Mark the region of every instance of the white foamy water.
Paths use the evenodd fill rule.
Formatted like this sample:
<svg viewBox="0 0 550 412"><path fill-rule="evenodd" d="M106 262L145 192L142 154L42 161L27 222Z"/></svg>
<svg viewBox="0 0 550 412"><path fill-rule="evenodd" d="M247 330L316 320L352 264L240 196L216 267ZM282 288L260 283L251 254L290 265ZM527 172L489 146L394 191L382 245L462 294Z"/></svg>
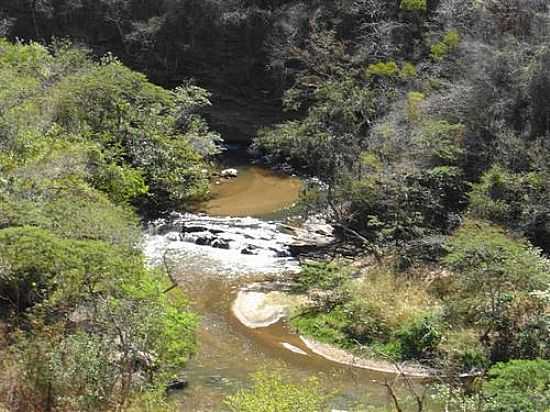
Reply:
<svg viewBox="0 0 550 412"><path fill-rule="evenodd" d="M144 241L144 252L150 265L162 264L164 256L169 262L177 262L178 268L197 273L232 276L263 273L268 274L287 272L298 270L298 261L290 255L289 246L294 240L293 236L280 231L279 223L267 222L248 217L243 218L229 217L211 217L201 214L180 214L174 213L167 219L161 219L151 223Z"/></svg>

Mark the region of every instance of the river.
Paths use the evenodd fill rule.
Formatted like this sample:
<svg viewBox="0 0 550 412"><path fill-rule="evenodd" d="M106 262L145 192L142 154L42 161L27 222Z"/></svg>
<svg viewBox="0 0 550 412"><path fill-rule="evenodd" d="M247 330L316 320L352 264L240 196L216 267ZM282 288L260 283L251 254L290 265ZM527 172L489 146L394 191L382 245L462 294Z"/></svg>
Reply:
<svg viewBox="0 0 550 412"><path fill-rule="evenodd" d="M287 270L295 270L298 264L287 252L284 245L286 235L279 231L277 223L269 218L277 212L292 205L298 198L302 185L299 179L275 173L268 169L253 165L236 157L224 165L239 169L239 176L231 181L212 181L214 197L206 203L199 206L198 210L208 214L174 215L163 224L157 224L155 230L146 238L146 253L153 263L159 263L161 256L168 256L179 284L190 299L192 309L201 315L202 322L198 333L199 349L197 354L189 363L185 373L190 383L188 388L174 395L179 402L181 411L224 411L223 398L250 383L250 374L263 368L283 368L297 381L317 375L326 391L338 393L331 406L337 409L348 409L358 404L384 406L390 405L391 400L382 384L387 375L337 364L313 354L291 330L284 321L265 328L250 329L242 325L232 314L231 305L241 287L259 280L278 277ZM204 237L219 232L235 246L228 249L205 245ZM245 255L240 252L251 243L256 251L254 255ZM289 344L302 350L302 354L287 349ZM202 233L200 227L206 227L209 231Z"/></svg>

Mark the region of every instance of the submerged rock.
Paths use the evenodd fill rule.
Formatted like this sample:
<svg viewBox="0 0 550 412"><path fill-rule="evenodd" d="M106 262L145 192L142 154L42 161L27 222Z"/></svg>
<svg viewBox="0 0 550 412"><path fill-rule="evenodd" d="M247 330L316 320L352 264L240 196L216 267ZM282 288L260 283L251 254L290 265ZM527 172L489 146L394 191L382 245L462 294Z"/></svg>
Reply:
<svg viewBox="0 0 550 412"><path fill-rule="evenodd" d="M166 251L170 252L169 257L178 261L180 265L208 274L239 276L244 274L275 273L298 270L298 260L293 258L288 245L294 242L293 237L278 230L277 223L253 218L219 217L187 213L189 214L172 214L168 219L160 219L150 224L149 234L145 239L145 252L151 264L162 264Z"/></svg>
<svg viewBox="0 0 550 412"><path fill-rule="evenodd" d="M307 301L307 297L300 295L290 295L280 291L275 291L263 292L255 290L240 290L232 306L232 312L241 323L249 328L258 328L267 327L278 322L287 317L293 309L303 304ZM252 287L262 285L252 285Z"/></svg>
<svg viewBox="0 0 550 412"><path fill-rule="evenodd" d="M207 382L209 385L222 387L223 386L227 385L231 382L230 381L229 379L220 375L212 375L207 378Z"/></svg>
<svg viewBox="0 0 550 412"><path fill-rule="evenodd" d="M269 326L276 323L288 315L288 309L285 305L274 303L273 294L279 294L279 292L274 292L266 293L250 291L240 291L232 306L232 310L237 319L248 328L260 328ZM268 299L270 297L273 299Z"/></svg>
<svg viewBox="0 0 550 412"><path fill-rule="evenodd" d="M150 261L157 263L162 261L167 249L171 250L171 255L177 254L181 256L186 255L185 264L206 272L219 274L231 272L239 275L253 273L273 273L299 270L298 257L315 253L319 248L328 247L334 242L333 229L321 216L308 219L303 225L294 226L247 217L216 217L203 214L183 214L173 213L166 219L160 219L150 224L150 235L146 237L145 252Z"/></svg>
<svg viewBox="0 0 550 412"><path fill-rule="evenodd" d="M258 255L259 251L257 246L249 244L244 248L241 250L241 254L248 255Z"/></svg>
<svg viewBox="0 0 550 412"><path fill-rule="evenodd" d="M211 245L214 239L212 235L208 234L209 235L204 235L197 237L197 239L195 241L196 244L206 246Z"/></svg>

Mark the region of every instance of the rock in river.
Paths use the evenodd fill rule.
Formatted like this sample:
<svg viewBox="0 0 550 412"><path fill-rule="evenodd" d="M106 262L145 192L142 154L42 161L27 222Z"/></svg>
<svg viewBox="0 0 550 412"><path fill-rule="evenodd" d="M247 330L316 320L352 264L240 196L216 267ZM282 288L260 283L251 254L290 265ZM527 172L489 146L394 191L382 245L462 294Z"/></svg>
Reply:
<svg viewBox="0 0 550 412"><path fill-rule="evenodd" d="M226 178L234 178L238 176L238 170L233 168L229 168L229 169L222 170L220 173L220 176Z"/></svg>
<svg viewBox="0 0 550 412"><path fill-rule="evenodd" d="M166 390L169 391L182 390L186 388L189 384L187 378L183 377L179 377L167 383Z"/></svg>

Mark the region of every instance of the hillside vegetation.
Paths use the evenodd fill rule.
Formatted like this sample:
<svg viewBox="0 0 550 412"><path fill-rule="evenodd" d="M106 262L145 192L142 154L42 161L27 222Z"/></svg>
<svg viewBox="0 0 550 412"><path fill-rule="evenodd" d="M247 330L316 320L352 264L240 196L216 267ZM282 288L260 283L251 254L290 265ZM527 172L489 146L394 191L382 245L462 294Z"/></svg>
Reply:
<svg viewBox="0 0 550 412"><path fill-rule="evenodd" d="M154 85L106 52L112 50L128 65L148 73L165 86L192 75L235 100L251 102L246 112L266 96L282 102L289 120L259 129L252 143L252 151L266 163L323 181L306 192L307 208L324 214L336 228L338 242L329 261L308 263L296 278L296 293L307 294L311 301L290 319L297 332L357 353L394 362L412 362L441 370L449 377L480 376L466 391L459 378L439 391L447 410L504 412L547 411L550 406L550 157L550 4L543 0L38 0L26 3L0 0L0 35L45 43L0 43L0 302L7 339L6 376L0 385L0 400L16 410L96 410L128 405L139 396L153 402L171 373L183 364L193 349L192 331L196 321L165 288L162 276L145 268L138 250L138 223L132 206L151 211L161 205L184 205L207 194L208 156L216 152L217 137L198 113L208 105L208 93L189 82L171 92ZM226 400L232 410L278 410L268 401L287 399L286 409L320 410L325 399L314 381L301 392L296 385L268 373L257 375L253 385ZM88 45L97 59L58 40L66 36ZM345 263L341 251L355 261Z"/></svg>
<svg viewBox="0 0 550 412"><path fill-rule="evenodd" d="M202 196L206 192L205 157L214 147L217 138L195 112L208 103L206 91L189 84L170 92L153 85L142 74L131 71L110 55L96 62L83 50L61 43L47 48L36 43L16 44L0 39L0 306L1 344L0 404L13 411L128 410L136 401L151 408L164 404L164 386L179 372L195 349L194 331L197 324L197 317L188 311L185 298L175 292L163 293L171 284L160 271L146 269L140 249L141 227L132 205L153 205L161 201L180 202Z"/></svg>

